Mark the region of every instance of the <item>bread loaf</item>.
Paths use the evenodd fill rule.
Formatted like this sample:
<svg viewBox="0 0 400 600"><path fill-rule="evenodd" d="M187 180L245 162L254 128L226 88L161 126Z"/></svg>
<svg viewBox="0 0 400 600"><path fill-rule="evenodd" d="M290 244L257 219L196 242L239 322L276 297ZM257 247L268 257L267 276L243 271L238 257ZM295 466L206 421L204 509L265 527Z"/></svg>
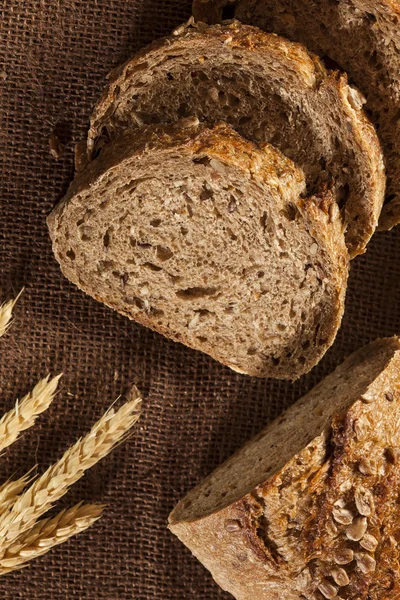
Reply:
<svg viewBox="0 0 400 600"><path fill-rule="evenodd" d="M385 154L388 175L387 196L380 222L380 229L389 229L400 222L400 85L399 81L400 65L400 3L396 0L331 0L323 2L314 0L194 0L193 10L196 18L203 22L214 23L235 17L245 23L252 24L305 44L309 49L327 59L328 65L334 61L349 74L350 81L357 85L367 99L366 109L378 132Z"/></svg>
<svg viewBox="0 0 400 600"><path fill-rule="evenodd" d="M333 342L341 320L348 272L348 257L341 220L336 206L329 194L305 198L305 175L278 151L266 144L259 147L243 139L228 126L222 124L210 129L200 125L197 119L187 119L177 124L149 127L123 135L103 149L99 156L73 182L66 197L48 219L55 255L65 275L87 293L123 314L175 340L207 353L235 370L257 376L295 379L312 368Z"/></svg>
<svg viewBox="0 0 400 600"><path fill-rule="evenodd" d="M376 341L352 355L332 374L263 431L185 497L171 513L168 526L211 572L218 584L239 600L394 600L400 597L400 460L400 343L398 337Z"/></svg>
<svg viewBox="0 0 400 600"><path fill-rule="evenodd" d="M305 171L307 181L307 194L312 195L330 189L342 212L350 256L362 253L376 226L384 197L384 172L381 151L375 132L362 111L363 99L357 90L347 85L346 76L326 70L322 63L303 47L274 35L266 34L257 29L234 22L225 26L181 27L169 38L153 44L111 74L109 83L92 116L89 137L90 157L95 156L99 149L128 128L137 129L146 124L176 121L179 117L196 116L210 126L221 120L228 122L243 136L254 142L268 142L277 147Z"/></svg>

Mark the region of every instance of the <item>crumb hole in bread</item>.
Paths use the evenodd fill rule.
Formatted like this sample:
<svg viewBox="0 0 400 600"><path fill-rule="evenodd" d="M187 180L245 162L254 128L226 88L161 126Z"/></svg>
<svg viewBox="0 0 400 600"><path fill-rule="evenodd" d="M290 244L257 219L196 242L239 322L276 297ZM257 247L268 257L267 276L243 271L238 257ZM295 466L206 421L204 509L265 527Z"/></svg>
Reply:
<svg viewBox="0 0 400 600"><path fill-rule="evenodd" d="M173 73L167 72L167 79L171 81L174 80L174 76L171 74Z"/></svg>
<svg viewBox="0 0 400 600"><path fill-rule="evenodd" d="M111 199L107 199L100 203L99 208L103 210L110 206L110 202L111 204Z"/></svg>
<svg viewBox="0 0 400 600"><path fill-rule="evenodd" d="M214 193L212 189L210 188L209 184L205 182L203 185L202 192L201 190L200 196L200 200L204 201L212 199L214 197Z"/></svg>
<svg viewBox="0 0 400 600"><path fill-rule="evenodd" d="M100 261L98 264L98 271L101 273L108 271L114 267L114 262L112 261Z"/></svg>
<svg viewBox="0 0 400 600"><path fill-rule="evenodd" d="M149 262L147 262L143 264L143 268L144 267L154 272L157 272L162 271L162 267L161 267Z"/></svg>
<svg viewBox="0 0 400 600"><path fill-rule="evenodd" d="M374 14L370 13L365 13L365 18L371 23L375 23L377 21L377 17Z"/></svg>
<svg viewBox="0 0 400 600"><path fill-rule="evenodd" d="M337 198L337 202L340 209L342 209L345 204L347 203L350 192L350 188L348 183L346 183L338 189Z"/></svg>
<svg viewBox="0 0 400 600"><path fill-rule="evenodd" d="M181 103L177 111L178 116L182 118L188 117L190 116L189 112L189 106L185 103Z"/></svg>
<svg viewBox="0 0 400 600"><path fill-rule="evenodd" d="M213 211L215 215L217 218L218 219L222 219L222 215L220 211L219 211L217 207L214 207Z"/></svg>
<svg viewBox="0 0 400 600"><path fill-rule="evenodd" d="M268 218L268 214L265 212L263 212L263 214L260 218L260 222L261 226L263 229L264 231L266 228L266 226Z"/></svg>
<svg viewBox="0 0 400 600"><path fill-rule="evenodd" d="M211 166L211 159L207 156L202 156L200 157L192 158L192 162L195 164L200 164L209 167Z"/></svg>
<svg viewBox="0 0 400 600"><path fill-rule="evenodd" d="M150 222L150 226L155 227L155 228L159 227L162 222L163 221L159 218L155 219L152 219Z"/></svg>
<svg viewBox="0 0 400 600"><path fill-rule="evenodd" d="M280 363L280 358L278 357L271 357L271 360L274 366L278 366Z"/></svg>
<svg viewBox="0 0 400 600"><path fill-rule="evenodd" d="M207 342L208 341L207 337L203 336L196 336L198 341L203 344Z"/></svg>
<svg viewBox="0 0 400 600"><path fill-rule="evenodd" d="M280 214L289 221L291 222L295 220L298 215L298 210L296 206L292 203L289 203L285 208L280 211Z"/></svg>
<svg viewBox="0 0 400 600"><path fill-rule="evenodd" d="M189 219L193 217L193 213L192 202L189 196L185 195L186 203L186 208L188 215Z"/></svg>
<svg viewBox="0 0 400 600"><path fill-rule="evenodd" d="M252 356L256 355L257 353L257 348L253 347L249 347L247 351L247 355Z"/></svg>
<svg viewBox="0 0 400 600"><path fill-rule="evenodd" d="M73 261L74 259L75 261L76 256L74 251L72 250L74 249L69 249L66 253L66 255L69 259Z"/></svg>
<svg viewBox="0 0 400 600"><path fill-rule="evenodd" d="M138 308L141 310L144 310L145 306L145 302L140 298L136 297L132 298L126 298L126 300L129 304L133 304Z"/></svg>
<svg viewBox="0 0 400 600"><path fill-rule="evenodd" d="M222 8L221 13L221 20L231 20L235 18L236 6L236 2L227 5Z"/></svg>
<svg viewBox="0 0 400 600"><path fill-rule="evenodd" d="M289 253L287 252L281 252L280 255L279 255L281 259L284 259L289 258Z"/></svg>
<svg viewBox="0 0 400 600"><path fill-rule="evenodd" d="M251 122L252 121L252 117L246 116L240 118L239 123L240 126L243 126Z"/></svg>
<svg viewBox="0 0 400 600"><path fill-rule="evenodd" d="M231 239L232 241L236 241L238 238L238 236L234 234L232 230L228 227L227 226L226 231Z"/></svg>
<svg viewBox="0 0 400 600"><path fill-rule="evenodd" d="M156 249L156 255L158 259L162 262L165 262L171 259L173 255L173 252L167 247L161 246L157 246Z"/></svg>
<svg viewBox="0 0 400 600"><path fill-rule="evenodd" d="M191 288L183 289L176 291L176 296L184 300L188 300L199 299L204 297L213 296L218 292L218 288L214 287L209 288L197 287L193 287Z"/></svg>
<svg viewBox="0 0 400 600"><path fill-rule="evenodd" d="M188 229L184 227L180 227L182 228L180 230L182 235L185 236L188 234Z"/></svg>
<svg viewBox="0 0 400 600"><path fill-rule="evenodd" d="M112 230L109 228L106 232L103 238L103 245L105 249L109 248L111 239L110 236Z"/></svg>
<svg viewBox="0 0 400 600"><path fill-rule="evenodd" d="M236 95L229 93L228 92L227 98L227 102L230 108L237 108L240 104L240 97L239 99Z"/></svg>
<svg viewBox="0 0 400 600"><path fill-rule="evenodd" d="M342 71L341 67L339 65L335 60L330 57L326 55L324 55L320 57L325 66L328 70L338 71ZM338 3L339 0L333 0L334 3Z"/></svg>
<svg viewBox="0 0 400 600"><path fill-rule="evenodd" d="M138 64L131 66L127 69L125 79L129 79L133 74L147 69L149 65L147 61L143 61Z"/></svg>
<svg viewBox="0 0 400 600"><path fill-rule="evenodd" d="M263 278L265 275L264 271L260 271L257 273L257 277L259 278Z"/></svg>
<svg viewBox="0 0 400 600"><path fill-rule="evenodd" d="M228 101L227 102L227 97L226 93L222 90L221 89L218 93L218 104L219 102L220 106L223 106L227 105Z"/></svg>
<svg viewBox="0 0 400 600"><path fill-rule="evenodd" d="M78 227L83 224L84 224L85 220L82 218L83 219L79 219L76 224Z"/></svg>
<svg viewBox="0 0 400 600"><path fill-rule="evenodd" d="M196 72L192 72L191 75L194 78L198 78L199 80L204 82L209 80L207 79L209 79L207 75L204 71L194 71Z"/></svg>

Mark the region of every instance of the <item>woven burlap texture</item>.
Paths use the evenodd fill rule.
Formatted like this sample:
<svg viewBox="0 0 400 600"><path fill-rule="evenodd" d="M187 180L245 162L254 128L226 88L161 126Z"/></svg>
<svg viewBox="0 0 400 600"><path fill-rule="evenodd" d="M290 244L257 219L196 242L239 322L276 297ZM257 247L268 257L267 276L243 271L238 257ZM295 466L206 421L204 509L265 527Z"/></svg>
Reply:
<svg viewBox="0 0 400 600"><path fill-rule="evenodd" d="M145 396L144 415L134 436L91 472L66 497L63 507L84 499L109 504L101 522L22 571L0 579L0 598L17 600L126 600L183 600L229 598L213 582L209 574L166 529L167 515L180 497L274 417L330 372L348 353L376 337L400 333L400 267L399 262L400 230L375 236L366 254L353 262L345 319L334 347L315 370L295 384L254 379L231 372L208 357L167 340L131 322L85 296L63 278L52 252L44 218L65 191L73 173L73 144L85 136L89 114L103 86L106 73L140 47L169 32L190 16L190 0L0 0L0 91L0 161L0 299L8 299L25 284L26 290L16 310L16 324L1 342L0 392L2 412L10 408L42 375L64 371L63 388L47 415L0 459L0 475L3 479L24 472L35 464L44 470L102 414L112 401L135 381ZM49 139L55 132L67 148L63 157L56 161L49 152Z"/></svg>

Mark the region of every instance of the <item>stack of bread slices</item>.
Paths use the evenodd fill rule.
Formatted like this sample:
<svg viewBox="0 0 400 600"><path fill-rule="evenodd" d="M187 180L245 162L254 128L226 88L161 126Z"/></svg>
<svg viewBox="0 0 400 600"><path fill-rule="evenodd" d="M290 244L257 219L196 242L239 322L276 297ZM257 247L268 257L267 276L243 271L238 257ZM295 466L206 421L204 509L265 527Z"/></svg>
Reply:
<svg viewBox="0 0 400 600"><path fill-rule="evenodd" d="M54 251L65 275L85 292L123 314L167 336L206 353L240 373L293 380L311 370L334 341L342 317L350 261L364 251L377 226L385 195L384 161L377 133L363 110L365 98L341 71L328 69L318 57L298 43L235 20L210 26L192 19L166 39L154 43L113 72L92 116L87 142L79 145L77 156L78 173L67 194L48 219ZM195 8L203 17L209 6L211 21L222 11L220 4L198 2Z"/></svg>

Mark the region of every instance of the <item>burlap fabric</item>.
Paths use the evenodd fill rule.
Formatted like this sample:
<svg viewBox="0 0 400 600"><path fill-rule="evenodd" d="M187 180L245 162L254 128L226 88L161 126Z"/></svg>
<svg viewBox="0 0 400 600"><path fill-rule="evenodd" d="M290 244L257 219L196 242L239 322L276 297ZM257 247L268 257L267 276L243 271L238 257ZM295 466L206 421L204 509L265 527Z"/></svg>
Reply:
<svg viewBox="0 0 400 600"><path fill-rule="evenodd" d="M181 496L269 421L334 368L348 353L378 336L400 333L400 268L399 264L400 230L375 236L366 255L353 262L345 319L334 347L315 370L295 384L253 379L233 373L206 356L169 341L129 321L85 296L63 278L51 252L45 217L64 192L73 173L73 144L84 136L90 112L110 69L143 45L171 30L190 16L190 0L1 0L0 129L1 188L0 193L0 298L7 299L25 285L27 289L16 311L16 325L0 343L1 353L0 383L2 412L7 409L44 374L64 371L63 388L47 415L0 459L0 476L4 479L38 464L43 470L95 421L118 395L135 381L145 395L145 413L134 436L91 472L69 493L62 505L71 505L81 499L104 502L109 506L102 520L89 531L57 549L23 571L0 579L0 597L5 599L42 600L127 600L182 600L228 598L190 554L166 529L167 515ZM55 131L67 148L61 160L55 160L49 153L49 138Z"/></svg>

